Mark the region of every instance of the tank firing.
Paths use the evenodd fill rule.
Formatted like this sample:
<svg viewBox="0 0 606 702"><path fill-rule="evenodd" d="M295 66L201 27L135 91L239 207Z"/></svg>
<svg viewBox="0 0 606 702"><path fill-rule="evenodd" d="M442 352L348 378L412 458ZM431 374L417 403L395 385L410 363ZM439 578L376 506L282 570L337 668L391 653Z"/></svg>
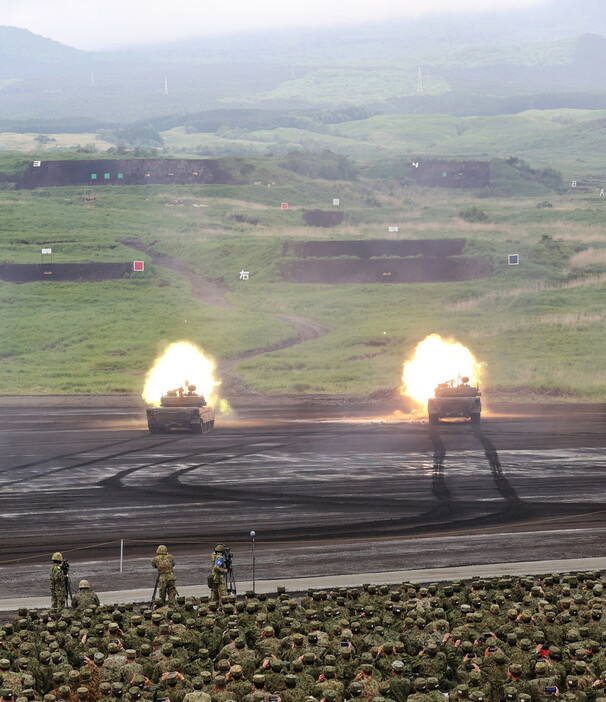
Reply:
<svg viewBox="0 0 606 702"><path fill-rule="evenodd" d="M220 383L214 377L215 364L193 345L185 342L180 342L171 345L161 358L157 360L148 375L142 397L150 404L155 405L146 409L149 432L153 434L168 431L174 428L191 430L195 433L203 433L213 429L215 421L215 410L207 405L207 399L214 401L215 390ZM197 382L191 383L187 380L182 384L184 375L195 378Z"/></svg>
<svg viewBox="0 0 606 702"><path fill-rule="evenodd" d="M411 359L406 361L403 366L401 393L412 400L419 409L427 407L430 423L436 423L446 417L465 417L476 423L480 421L481 406L479 380L484 365L477 361L470 350L455 340L447 340L436 334L431 334L417 345Z"/></svg>
<svg viewBox="0 0 606 702"><path fill-rule="evenodd" d="M214 373L216 368L215 363L193 344L186 342L178 342L170 345L163 355L157 359L147 375L142 395L144 400L151 405L160 406L162 397L170 390L181 387L186 377L198 391L211 404L217 400L216 391L221 382L215 378Z"/></svg>

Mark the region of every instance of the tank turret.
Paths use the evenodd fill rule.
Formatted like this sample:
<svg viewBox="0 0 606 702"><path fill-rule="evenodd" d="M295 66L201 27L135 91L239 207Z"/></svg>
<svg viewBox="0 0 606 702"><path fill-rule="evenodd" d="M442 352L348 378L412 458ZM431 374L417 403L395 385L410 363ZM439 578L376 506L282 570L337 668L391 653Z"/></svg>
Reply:
<svg viewBox="0 0 606 702"><path fill-rule="evenodd" d="M470 419L472 424L480 423L481 405L479 385L475 386L470 385L469 377L465 376L438 384L434 391L434 398L428 399L428 408L429 422L436 425L442 418L451 417L461 417Z"/></svg>
<svg viewBox="0 0 606 702"><path fill-rule="evenodd" d="M161 406L166 407L203 407L207 404L204 396L196 393L196 385L190 385L186 380L185 384L186 390L182 386L176 389L170 390L161 398Z"/></svg>
<svg viewBox="0 0 606 702"><path fill-rule="evenodd" d="M196 386L185 381L185 388L181 386L175 389L169 390L161 398L160 407L147 408L147 416L150 433L157 433L174 428L189 429L196 433L206 432L214 428L215 412L214 408L208 407L204 396L196 393Z"/></svg>

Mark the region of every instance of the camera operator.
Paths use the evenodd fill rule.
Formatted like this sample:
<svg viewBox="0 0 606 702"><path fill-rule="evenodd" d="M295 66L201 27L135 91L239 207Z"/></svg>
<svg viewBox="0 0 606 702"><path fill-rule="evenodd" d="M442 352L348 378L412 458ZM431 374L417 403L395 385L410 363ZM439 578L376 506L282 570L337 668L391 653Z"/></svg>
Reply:
<svg viewBox="0 0 606 702"><path fill-rule="evenodd" d="M226 547L222 544L217 544L212 555L211 564L212 570L208 580L208 584L212 592L212 599L217 602L227 595L226 576L228 572L228 566L226 556Z"/></svg>
<svg viewBox="0 0 606 702"><path fill-rule="evenodd" d="M55 611L66 608L67 592L67 584L69 576L67 572L69 566L65 567L62 553L56 552L52 556L52 564L50 570L51 609Z"/></svg>

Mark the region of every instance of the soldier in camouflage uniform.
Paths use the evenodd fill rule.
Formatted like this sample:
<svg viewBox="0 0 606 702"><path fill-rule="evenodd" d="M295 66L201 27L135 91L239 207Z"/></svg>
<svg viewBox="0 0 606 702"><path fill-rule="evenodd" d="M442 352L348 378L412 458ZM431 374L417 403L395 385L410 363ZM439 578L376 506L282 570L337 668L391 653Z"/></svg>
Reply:
<svg viewBox="0 0 606 702"><path fill-rule="evenodd" d="M51 609L52 610L59 610L65 608L67 596L66 578L69 577L63 573L61 566L63 563L63 558L61 553L55 552L52 557L52 564L50 570Z"/></svg>
<svg viewBox="0 0 606 702"><path fill-rule="evenodd" d="M429 696L427 692L426 684L426 680L423 678L415 678L413 682L413 686L414 692L407 697L407 702L426 702L429 700Z"/></svg>
<svg viewBox="0 0 606 702"><path fill-rule="evenodd" d="M187 693L183 699L183 702L211 702L211 698L210 695L202 690L204 684L201 677L196 677L192 679L193 690Z"/></svg>
<svg viewBox="0 0 606 702"><path fill-rule="evenodd" d="M280 691L280 697L283 702L304 702L307 696L306 692L302 688L297 686L297 676L293 674L289 674L285 676L286 689Z"/></svg>
<svg viewBox="0 0 606 702"><path fill-rule="evenodd" d="M315 689L315 697L319 699L324 698L326 699L326 693L330 690L334 691L336 698L336 702L342 702L344 693L344 684L336 678L336 669L332 666L325 666L323 672L319 677Z"/></svg>
<svg viewBox="0 0 606 702"><path fill-rule="evenodd" d="M182 668L183 674L190 678L199 677L202 671L213 671L213 662L209 655L208 649L204 648L200 648L195 655L192 656L185 664Z"/></svg>
<svg viewBox="0 0 606 702"><path fill-rule="evenodd" d="M79 591L72 599L72 605L75 610L80 610L82 611L88 608L95 609L100 606L100 602L98 596L90 587L89 581L84 579L79 582Z"/></svg>
<svg viewBox="0 0 606 702"><path fill-rule="evenodd" d="M105 682L110 682L112 683L121 681L121 671L123 667L127 662L126 656L120 652L119 644L111 643L108 646L108 654L101 667L101 679Z"/></svg>
<svg viewBox="0 0 606 702"><path fill-rule="evenodd" d="M125 652L127 661L122 668L121 673L121 681L128 687L132 686L134 677L139 674L143 674L143 666L136 661L136 651L133 649L127 649Z"/></svg>
<svg viewBox="0 0 606 702"><path fill-rule="evenodd" d="M252 683L244 677L242 667L237 664L231 666L231 668L226 677L227 683L227 689L230 694L230 698L240 702L244 697L252 692Z"/></svg>
<svg viewBox="0 0 606 702"><path fill-rule="evenodd" d="M222 544L216 544L211 560L211 574L208 581L209 587L211 588L213 601L217 602L227 595L225 577L227 570L225 563L225 546Z"/></svg>
<svg viewBox="0 0 606 702"><path fill-rule="evenodd" d="M185 696L191 689L191 685L185 680L183 675L174 671L164 673L158 684L158 691L162 697L167 698L172 702L182 702Z"/></svg>
<svg viewBox="0 0 606 702"><path fill-rule="evenodd" d="M173 572L174 561L173 557L169 554L165 545L160 545L157 549L157 555L152 561L152 566L158 570L159 578L159 588L158 597L163 607L166 603L168 597L168 603L170 607L175 607L176 589L175 583L176 577Z"/></svg>
<svg viewBox="0 0 606 702"><path fill-rule="evenodd" d="M204 686L203 680L199 677L195 677L191 682L193 689L185 695L182 702L210 702L210 695L202 690Z"/></svg>
<svg viewBox="0 0 606 702"><path fill-rule="evenodd" d="M165 642L161 648L161 656L158 660L154 668L151 679L154 683L158 682L164 673L171 672L176 670L176 659L173 655L173 645L169 642Z"/></svg>
<svg viewBox="0 0 606 702"><path fill-rule="evenodd" d="M292 662L290 667L292 675L295 675L297 680L296 685L297 688L303 690L306 695L311 695L311 694L316 683L315 679L305 672L303 663L300 659Z"/></svg>

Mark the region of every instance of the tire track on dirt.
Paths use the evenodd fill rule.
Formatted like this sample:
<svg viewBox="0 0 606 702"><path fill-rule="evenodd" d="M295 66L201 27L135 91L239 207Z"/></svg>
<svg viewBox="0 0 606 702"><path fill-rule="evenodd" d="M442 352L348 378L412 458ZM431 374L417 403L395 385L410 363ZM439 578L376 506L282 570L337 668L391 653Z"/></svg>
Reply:
<svg viewBox="0 0 606 702"><path fill-rule="evenodd" d="M78 456L85 452L103 451L119 445L132 442L137 440L141 440L142 437L132 437L134 438L125 439L104 444L90 448L85 451L81 450L62 454L55 456L50 456L14 466L6 468L0 469L0 474L7 472L11 472L22 469L30 468L54 461L77 457Z"/></svg>
<svg viewBox="0 0 606 702"><path fill-rule="evenodd" d="M31 481L36 479L43 478L59 473L93 465L105 461L123 457L143 450L147 451L155 449L168 444L173 444L181 439L170 439L141 447L137 447L126 450L104 455L99 457L84 460L74 464L53 468L39 475L33 476L28 476L10 481L2 485L2 490L13 485ZM50 460L56 460L52 457Z"/></svg>
<svg viewBox="0 0 606 702"><path fill-rule="evenodd" d="M446 454L445 445L436 427L429 425L429 437L433 446L432 492L439 503L436 507L422 515L425 520L433 522L434 527L437 526L435 519L442 520L444 525L454 529L459 529L467 525L472 525L477 522L500 524L506 524L532 512L531 506L524 504L513 487L508 480L502 468L498 453L494 445L479 428L473 427L472 431L474 435L482 445L496 488L507 504L506 509L498 509L491 514L480 517L474 516L468 512L473 504L455 503L451 491L446 482L444 472L444 462ZM415 531L422 531L425 527L421 524L416 527ZM458 513L459 518L452 519Z"/></svg>
<svg viewBox="0 0 606 702"><path fill-rule="evenodd" d="M514 507L519 507L523 504L515 489L509 482L502 469L501 463L496 449L492 443L483 433L480 429L474 428L473 433L480 442L485 450L485 454L491 469L494 481L498 490L504 499Z"/></svg>
<svg viewBox="0 0 606 702"><path fill-rule="evenodd" d="M435 429L430 429L430 437L434 447L432 478L432 489L435 496L439 501L442 506L446 508L448 512L452 513L453 509L452 504L452 496L449 488L446 483L444 473L444 460L446 453L445 446L438 433Z"/></svg>

